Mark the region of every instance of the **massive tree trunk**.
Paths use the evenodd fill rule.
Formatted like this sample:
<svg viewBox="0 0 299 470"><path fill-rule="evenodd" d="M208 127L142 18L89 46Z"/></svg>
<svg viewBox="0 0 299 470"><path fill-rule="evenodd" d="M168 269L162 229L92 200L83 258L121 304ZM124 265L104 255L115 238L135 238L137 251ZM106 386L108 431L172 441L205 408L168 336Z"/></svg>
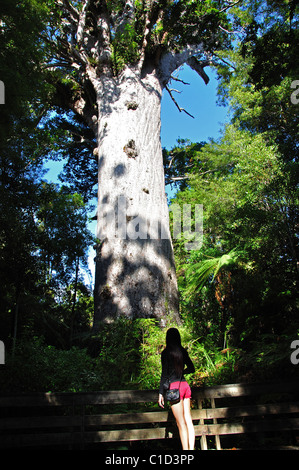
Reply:
<svg viewBox="0 0 299 470"><path fill-rule="evenodd" d="M154 72L141 76L133 68L127 67L117 78L103 77L98 81L97 91L98 99L98 207L97 218L99 243L97 249L96 263L95 304L95 327L101 321L109 322L122 314L131 318L148 317L163 318L168 315L178 322L178 299L176 278L165 188L160 132L160 114L162 91L162 84Z"/></svg>
<svg viewBox="0 0 299 470"><path fill-rule="evenodd" d="M96 261L95 300L95 328L102 321L110 322L118 316L163 318L169 316L179 321L177 288L172 245L170 236L160 137L160 112L162 89L166 88L175 102L168 85L172 78L173 72L186 63L201 76L206 84L209 80L203 69L213 62L213 50L219 50L219 45L226 40L227 22L225 12L238 3L227 1L217 9L199 0L192 2L162 0L158 2L154 1L117 0L113 1L97 0L56 0L57 11L47 39L53 50L53 57L48 64L55 74L54 79L63 106L74 111L93 130L98 146L98 240Z"/></svg>

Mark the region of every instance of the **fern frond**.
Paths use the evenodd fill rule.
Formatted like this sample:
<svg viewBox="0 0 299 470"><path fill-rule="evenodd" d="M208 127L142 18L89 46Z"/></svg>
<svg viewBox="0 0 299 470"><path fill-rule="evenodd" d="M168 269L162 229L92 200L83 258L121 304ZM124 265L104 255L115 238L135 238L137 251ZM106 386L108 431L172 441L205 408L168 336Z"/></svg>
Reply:
<svg viewBox="0 0 299 470"><path fill-rule="evenodd" d="M212 279L212 283L219 272L219 271L230 266L238 263L240 257L240 253L234 249L228 253L221 256L206 260L200 262L192 265L187 269L186 273L189 283L189 287L187 291L189 293L195 290L201 290L204 286L208 279L213 275Z"/></svg>

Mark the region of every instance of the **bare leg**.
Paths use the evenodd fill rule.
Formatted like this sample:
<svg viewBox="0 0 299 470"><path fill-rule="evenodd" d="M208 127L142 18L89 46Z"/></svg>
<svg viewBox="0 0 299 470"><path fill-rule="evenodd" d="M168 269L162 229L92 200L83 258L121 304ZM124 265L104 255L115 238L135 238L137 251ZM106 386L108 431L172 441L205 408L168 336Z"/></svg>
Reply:
<svg viewBox="0 0 299 470"><path fill-rule="evenodd" d="M174 416L175 417L178 428L182 446L183 451L184 450L188 450L189 448L188 430L186 422L184 416L184 407L183 400L180 401L180 402L171 406L172 411Z"/></svg>
<svg viewBox="0 0 299 470"><path fill-rule="evenodd" d="M188 442L189 446L188 449L190 450L194 450L195 444L195 434L191 413L190 398L187 398L183 400L184 412L184 416L188 432Z"/></svg>

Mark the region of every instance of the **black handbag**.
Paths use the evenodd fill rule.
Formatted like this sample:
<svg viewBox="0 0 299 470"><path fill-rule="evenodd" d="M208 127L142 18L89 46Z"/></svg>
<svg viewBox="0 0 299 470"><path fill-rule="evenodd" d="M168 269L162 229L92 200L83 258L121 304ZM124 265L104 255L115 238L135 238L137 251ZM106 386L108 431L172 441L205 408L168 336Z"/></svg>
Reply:
<svg viewBox="0 0 299 470"><path fill-rule="evenodd" d="M180 400L180 392L179 388L172 389L168 388L170 387L170 383L168 378L165 384L164 383L165 395L165 399L171 403L169 404L175 404L179 402ZM181 379L180 382L181 384Z"/></svg>
<svg viewBox="0 0 299 470"><path fill-rule="evenodd" d="M168 389L166 392L165 396L166 400L170 402L171 404L175 404L179 402L180 400L180 393L179 389Z"/></svg>

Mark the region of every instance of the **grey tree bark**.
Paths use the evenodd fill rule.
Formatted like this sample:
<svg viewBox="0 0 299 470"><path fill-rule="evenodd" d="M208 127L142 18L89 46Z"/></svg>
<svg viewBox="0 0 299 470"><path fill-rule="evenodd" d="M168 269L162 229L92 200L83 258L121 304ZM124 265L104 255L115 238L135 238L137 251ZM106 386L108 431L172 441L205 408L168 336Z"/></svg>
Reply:
<svg viewBox="0 0 299 470"><path fill-rule="evenodd" d="M99 117L98 128L98 229L97 237L100 241L97 249L96 266L95 303L95 325L100 321L111 321L120 314L133 318L140 317L153 317L161 319L168 315L179 322L177 286L167 203L165 192L164 174L160 136L160 115L162 91L161 79L154 73L144 75L142 79L136 69L127 67L119 77L99 80L97 88Z"/></svg>

